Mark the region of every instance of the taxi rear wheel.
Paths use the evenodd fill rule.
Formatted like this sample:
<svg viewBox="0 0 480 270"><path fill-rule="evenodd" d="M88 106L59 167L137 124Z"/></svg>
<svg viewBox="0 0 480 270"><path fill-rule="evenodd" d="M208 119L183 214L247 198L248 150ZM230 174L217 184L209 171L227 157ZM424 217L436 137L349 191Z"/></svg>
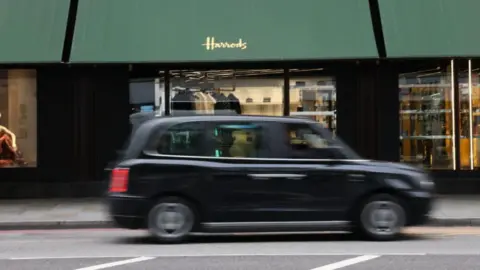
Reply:
<svg viewBox="0 0 480 270"><path fill-rule="evenodd" d="M161 243L177 243L185 241L188 237L192 230L196 221L196 218L194 208L191 204L181 198L175 197L168 197L159 200L150 210L148 216L148 230L151 236Z"/></svg>

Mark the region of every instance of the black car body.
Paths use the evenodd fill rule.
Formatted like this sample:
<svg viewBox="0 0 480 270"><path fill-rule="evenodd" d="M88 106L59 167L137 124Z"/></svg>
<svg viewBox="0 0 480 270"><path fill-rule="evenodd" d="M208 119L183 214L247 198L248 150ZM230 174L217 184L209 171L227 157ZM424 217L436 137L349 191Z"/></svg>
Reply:
<svg viewBox="0 0 480 270"><path fill-rule="evenodd" d="M176 242L184 240L191 232L298 231L313 230L317 231L348 228L378 240L395 239L404 226L420 225L426 222L431 206L434 186L428 175L421 169L401 164L368 160L363 159L321 125L310 120L284 117L236 116L190 116L186 117L163 117L152 119L140 124L133 133L125 150L109 171L110 185L108 196L109 210L113 219L119 227L134 229L148 228L153 235L163 242Z"/></svg>

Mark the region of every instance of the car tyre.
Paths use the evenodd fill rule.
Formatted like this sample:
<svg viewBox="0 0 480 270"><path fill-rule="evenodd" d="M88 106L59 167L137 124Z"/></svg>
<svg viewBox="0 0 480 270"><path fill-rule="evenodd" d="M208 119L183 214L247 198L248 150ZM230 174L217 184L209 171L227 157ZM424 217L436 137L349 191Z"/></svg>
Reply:
<svg viewBox="0 0 480 270"><path fill-rule="evenodd" d="M400 200L392 195L386 194L378 194L369 198L361 207L357 222L357 231L363 236L370 240L379 241L386 241L395 240L399 238L406 223L406 212Z"/></svg>
<svg viewBox="0 0 480 270"><path fill-rule="evenodd" d="M148 216L148 230L151 236L160 243L177 243L184 242L188 237L194 227L196 221L196 217L194 207L187 201L177 197L168 197L159 200L150 210Z"/></svg>

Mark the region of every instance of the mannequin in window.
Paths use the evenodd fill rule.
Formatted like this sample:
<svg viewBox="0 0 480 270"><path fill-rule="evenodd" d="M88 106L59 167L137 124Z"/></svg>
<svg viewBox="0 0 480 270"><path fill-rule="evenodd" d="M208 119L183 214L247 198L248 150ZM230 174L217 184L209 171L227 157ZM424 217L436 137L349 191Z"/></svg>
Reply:
<svg viewBox="0 0 480 270"><path fill-rule="evenodd" d="M26 165L26 164L21 156L21 154L18 150L16 142L16 135L4 126L0 125L0 166L8 166L16 164L17 165ZM1 113L0 116L1 118Z"/></svg>
<svg viewBox="0 0 480 270"><path fill-rule="evenodd" d="M4 126L0 125L0 138L2 138L5 136L9 136L10 141L9 142L9 146L10 144L13 151L17 151L16 139L16 135L7 128ZM0 112L0 114L0 119L2 116ZM4 141L6 139L5 137Z"/></svg>

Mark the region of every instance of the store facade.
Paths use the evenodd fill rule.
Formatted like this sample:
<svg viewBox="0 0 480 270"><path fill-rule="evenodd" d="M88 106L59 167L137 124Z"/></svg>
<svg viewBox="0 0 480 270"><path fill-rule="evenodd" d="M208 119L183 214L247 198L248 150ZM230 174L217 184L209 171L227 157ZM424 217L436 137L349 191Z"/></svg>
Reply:
<svg viewBox="0 0 480 270"><path fill-rule="evenodd" d="M480 192L480 140L480 117L480 77L479 64L480 48L469 30L475 17L457 15L472 12L477 4L464 0L449 1L427 0L417 2L397 0L370 0L227 1L215 0L139 1L117 0L43 0L33 10L29 0L9 0L0 3L0 10L7 10L0 28L7 40L0 44L0 140L0 197L79 197L101 195L106 186L102 170L121 148L130 131L129 116L137 111L152 111L167 115L190 113L213 114L226 110L245 115L281 115L311 118L327 126L362 155L368 158L409 163L432 170L441 192ZM457 23L452 26L444 18L455 19ZM220 106L220 100L228 100L228 107ZM29 11L28 21L18 19ZM18 29L24 30L25 36L18 36ZM294 10L302 10L297 17Z"/></svg>

